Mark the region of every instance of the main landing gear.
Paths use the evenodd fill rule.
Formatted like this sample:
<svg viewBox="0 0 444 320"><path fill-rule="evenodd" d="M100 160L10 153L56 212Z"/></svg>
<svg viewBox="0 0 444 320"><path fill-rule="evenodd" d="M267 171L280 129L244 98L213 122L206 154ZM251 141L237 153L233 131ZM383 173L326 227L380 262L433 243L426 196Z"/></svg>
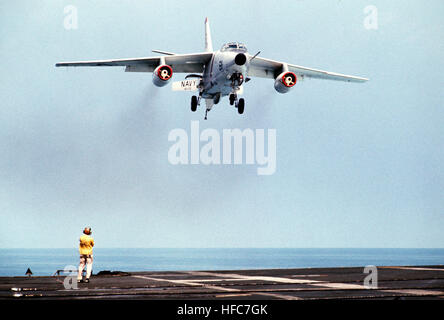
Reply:
<svg viewBox="0 0 444 320"><path fill-rule="evenodd" d="M199 103L200 98L199 100L196 96L193 95L191 99L191 111L194 112L197 110L197 107Z"/></svg>
<svg viewBox="0 0 444 320"><path fill-rule="evenodd" d="M242 98L238 99L237 94L233 93L229 95L229 101L230 105L234 105L237 109L239 114L243 114L244 113L245 105L245 100ZM198 106L200 105L201 97L200 95L198 96L193 95L191 98L191 111L194 112L196 111ZM208 108L208 104L207 107L205 114L205 121L207 118L207 114L209 110L210 110L212 105ZM216 105L216 101L219 102L220 97L214 102Z"/></svg>
<svg viewBox="0 0 444 320"><path fill-rule="evenodd" d="M194 112L197 110L197 106L200 105L201 97L201 95L197 96L193 95L191 98L191 111ZM207 114L209 110L210 109L206 109L205 116L204 120L207 120Z"/></svg>
<svg viewBox="0 0 444 320"><path fill-rule="evenodd" d="M245 100L242 98L238 99L236 94L232 94L234 93L230 94L229 99L230 105L236 105L234 106L238 109L238 113L240 114L243 114L245 106Z"/></svg>

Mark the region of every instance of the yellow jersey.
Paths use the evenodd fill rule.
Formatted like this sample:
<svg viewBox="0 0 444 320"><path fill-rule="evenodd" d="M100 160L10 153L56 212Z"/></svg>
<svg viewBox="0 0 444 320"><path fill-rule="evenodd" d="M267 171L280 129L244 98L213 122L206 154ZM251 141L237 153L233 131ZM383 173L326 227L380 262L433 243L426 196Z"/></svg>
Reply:
<svg viewBox="0 0 444 320"><path fill-rule="evenodd" d="M85 234L80 237L80 242L79 249L80 255L91 255L93 250L94 243L94 239L90 236Z"/></svg>

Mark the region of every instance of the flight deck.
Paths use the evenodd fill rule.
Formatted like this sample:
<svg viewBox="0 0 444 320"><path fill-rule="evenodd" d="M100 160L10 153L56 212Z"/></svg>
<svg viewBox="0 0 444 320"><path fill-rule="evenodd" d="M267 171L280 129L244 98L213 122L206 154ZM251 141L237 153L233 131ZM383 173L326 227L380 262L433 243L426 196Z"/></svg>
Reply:
<svg viewBox="0 0 444 320"><path fill-rule="evenodd" d="M141 299L150 300L154 299L205 300L241 300L245 299L258 300L317 300L352 299L388 299L392 300L419 299L444 299L444 266L385 266L376 268L377 273L370 283L365 281L371 274L362 267L244 270L198 271L138 272L123 272L103 271L91 277L90 283L73 283L64 275L20 277L0 277L0 299L30 300L53 299L75 300L80 299L130 300Z"/></svg>

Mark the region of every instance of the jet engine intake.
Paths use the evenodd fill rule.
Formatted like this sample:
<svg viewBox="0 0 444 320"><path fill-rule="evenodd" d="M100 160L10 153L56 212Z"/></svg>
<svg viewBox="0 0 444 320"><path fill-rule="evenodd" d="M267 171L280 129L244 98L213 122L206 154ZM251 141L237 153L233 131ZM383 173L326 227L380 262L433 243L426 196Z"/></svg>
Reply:
<svg viewBox="0 0 444 320"><path fill-rule="evenodd" d="M246 55L243 53L238 53L235 57L235 63L240 66L244 65L246 63L247 59Z"/></svg>
<svg viewBox="0 0 444 320"><path fill-rule="evenodd" d="M286 93L295 85L297 81L297 77L295 73L286 71L280 74L276 79L274 85L276 91L280 93Z"/></svg>
<svg viewBox="0 0 444 320"><path fill-rule="evenodd" d="M153 75L153 82L155 86L161 87L165 86L171 79L173 74L173 69L168 65L160 65L154 70Z"/></svg>

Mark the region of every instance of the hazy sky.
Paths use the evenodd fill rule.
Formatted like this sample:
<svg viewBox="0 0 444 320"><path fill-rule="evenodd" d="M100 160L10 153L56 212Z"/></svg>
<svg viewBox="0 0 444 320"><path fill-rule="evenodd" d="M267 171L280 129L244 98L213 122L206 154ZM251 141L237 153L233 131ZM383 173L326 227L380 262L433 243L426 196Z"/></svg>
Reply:
<svg viewBox="0 0 444 320"><path fill-rule="evenodd" d="M0 247L75 247L83 227L90 224L98 247L444 247L444 114L443 95L444 53L443 1L278 1L81 1L1 1L0 9ZM54 68L58 61L140 57L153 55L152 48L180 53L204 51L204 18L209 16L214 49L229 41L244 42L252 55L261 50L261 56L300 65L371 78L367 84L357 84L309 79L298 83L290 94L277 94L270 79L254 79L245 85L246 110L242 116L224 99L209 113L209 120L204 122L202 108L195 113L190 112L190 93L171 92L170 86L158 88L152 84L150 73L124 73L122 68ZM169 132L180 127L190 133L191 120L200 120L200 129L276 129L277 153L276 173L270 176L257 176L256 165L173 165L168 162ZM364 23L367 5L375 5L378 16L378 29L366 29ZM65 29L65 9L69 4L77 9L78 29ZM185 74L174 74L174 80L182 80Z"/></svg>

